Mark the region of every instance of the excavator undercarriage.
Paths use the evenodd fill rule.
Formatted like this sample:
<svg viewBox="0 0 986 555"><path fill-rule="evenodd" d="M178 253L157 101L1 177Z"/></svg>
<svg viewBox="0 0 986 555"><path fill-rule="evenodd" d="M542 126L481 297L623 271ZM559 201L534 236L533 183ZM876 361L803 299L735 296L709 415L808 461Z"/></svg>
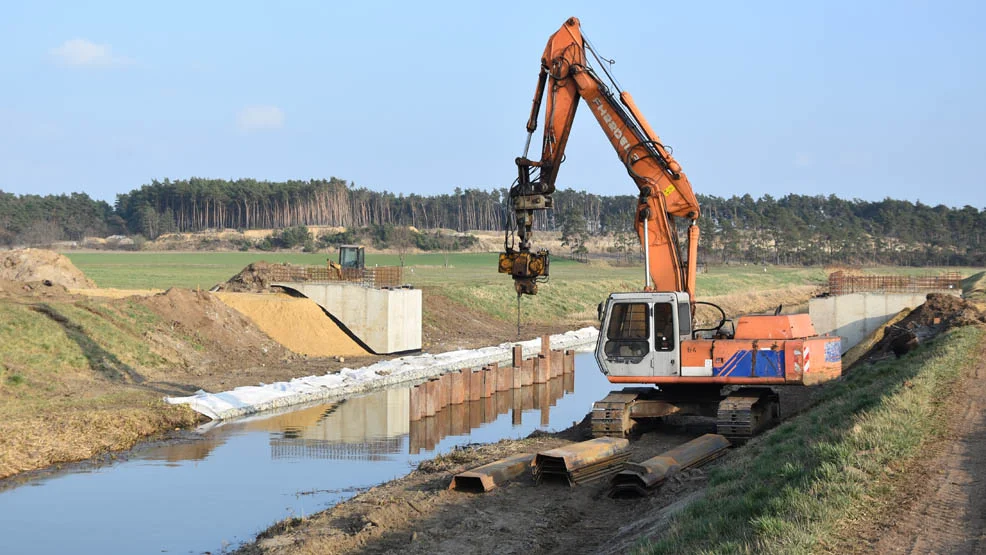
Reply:
<svg viewBox="0 0 986 555"><path fill-rule="evenodd" d="M593 405L591 421L593 437L625 437L633 434L643 424L672 415L716 417L717 432L736 444L743 443L780 420L779 397L770 388L745 387L721 396L719 387L668 388L663 391L655 388L639 387L614 391Z"/></svg>

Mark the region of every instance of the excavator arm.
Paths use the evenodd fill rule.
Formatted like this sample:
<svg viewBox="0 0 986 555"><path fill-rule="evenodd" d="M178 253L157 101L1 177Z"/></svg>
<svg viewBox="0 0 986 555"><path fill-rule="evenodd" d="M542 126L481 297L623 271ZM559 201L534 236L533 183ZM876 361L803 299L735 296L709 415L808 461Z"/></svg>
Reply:
<svg viewBox="0 0 986 555"><path fill-rule="evenodd" d="M639 191L635 226L647 259L645 289L660 291L685 291L694 299L695 263L699 232L695 223L699 216L698 201L685 174L635 105L629 93L607 86L587 63L587 50L578 19L572 17L548 41L541 62L541 70L530 116L527 125L528 137L523 156L517 158L518 180L509 191L516 217L519 250L507 246L500 260L500 272L512 274L518 294L537 294L537 280L547 275L547 251L531 252L531 238L535 211L550 208L558 172L580 99L584 100L604 131ZM527 159L531 139L537 126L543 96L545 100L544 128L540 161ZM675 218L685 218L691 221L687 236L687 257L678 244Z"/></svg>

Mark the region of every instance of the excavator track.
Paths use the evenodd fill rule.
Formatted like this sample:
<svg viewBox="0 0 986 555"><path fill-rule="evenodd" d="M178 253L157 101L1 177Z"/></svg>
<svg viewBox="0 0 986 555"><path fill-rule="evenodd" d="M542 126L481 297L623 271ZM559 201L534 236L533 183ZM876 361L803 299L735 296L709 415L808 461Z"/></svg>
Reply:
<svg viewBox="0 0 986 555"><path fill-rule="evenodd" d="M779 396L768 388L743 388L730 394L720 402L717 417L717 432L727 438L734 444L744 443L763 430L779 421L780 417Z"/></svg>
<svg viewBox="0 0 986 555"><path fill-rule="evenodd" d="M717 387L711 390L670 393L650 387L626 388L620 391L612 391L602 400L594 403L591 420L593 437L627 437L641 424L645 426L662 418L677 414L685 414L711 416L715 415L719 396Z"/></svg>
<svg viewBox="0 0 986 555"><path fill-rule="evenodd" d="M604 399L594 403L591 416L592 437L627 437L633 432L638 420L644 420L677 414L716 416L717 433L724 436L734 444L742 444L780 420L779 396L769 388L740 388L717 402L718 394L687 395L682 393L667 395L648 388L627 388L621 391L610 392Z"/></svg>

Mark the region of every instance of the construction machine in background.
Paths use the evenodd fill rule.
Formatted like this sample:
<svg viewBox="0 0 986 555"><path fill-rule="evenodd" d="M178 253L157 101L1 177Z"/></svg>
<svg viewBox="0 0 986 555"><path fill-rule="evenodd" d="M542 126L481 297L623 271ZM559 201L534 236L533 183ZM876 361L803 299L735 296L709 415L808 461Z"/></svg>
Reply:
<svg viewBox="0 0 986 555"><path fill-rule="evenodd" d="M592 426L595 436L625 436L642 420L677 415L715 416L719 433L735 442L748 439L779 418L779 397L769 386L816 384L841 376L840 338L817 336L808 314L742 316L734 324L719 306L696 300L695 289L700 207L686 174L637 108L630 94L619 89L582 33L579 20L573 16L550 38L543 54L537 88L527 126L528 135L523 155L516 159L518 178L509 191L515 215L517 242L509 231L499 262L499 272L511 274L518 297L537 294L537 285L548 278L549 252L532 248L532 229L536 211L552 208L552 194L580 98L598 121L638 189L635 228L644 251L644 291L612 293L600 307L600 334L594 354L600 369L611 383L638 386L616 391L593 405ZM527 159L532 137L537 128L542 97L546 105L540 160ZM718 313L718 323L699 329L696 325L696 306L707 305ZM588 62L591 54L610 83L606 84Z"/></svg>
<svg viewBox="0 0 986 555"><path fill-rule="evenodd" d="M340 245L338 253L338 263L328 260L327 264L330 272L332 272L335 278L339 280L347 280L351 281L361 279L365 270L365 250L363 246L353 245Z"/></svg>

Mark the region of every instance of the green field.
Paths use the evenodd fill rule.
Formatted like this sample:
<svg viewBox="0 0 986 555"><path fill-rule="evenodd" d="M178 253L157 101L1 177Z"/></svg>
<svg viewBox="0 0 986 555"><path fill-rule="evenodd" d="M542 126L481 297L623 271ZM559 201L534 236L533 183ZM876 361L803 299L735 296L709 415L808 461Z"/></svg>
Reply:
<svg viewBox="0 0 986 555"><path fill-rule="evenodd" d="M186 253L118 252L80 253L66 252L66 256L101 287L128 289L165 289L169 287L206 288L229 279L250 263L261 261L310 265L324 265L327 258L336 259L323 253L290 253L194 252ZM448 268L444 267L445 259L442 254L413 254L406 257L406 282L418 286L457 284L481 284L503 282L508 279L496 272L497 255L493 253L450 254ZM761 267L729 266L712 268L698 276L698 286L704 295L718 295L744 288L765 286L776 287L793 284L820 283L826 278L822 269L788 268L772 268L765 274ZM594 281L601 280L625 282L633 289L640 289L643 281L643 267L615 267L593 264L587 265L556 257L551 264L551 281ZM366 265L390 266L399 264L399 256L387 254L366 254Z"/></svg>
<svg viewBox="0 0 986 555"><path fill-rule="evenodd" d="M66 252L66 256L101 287L125 289L164 289L175 287L207 289L230 278L251 263L260 261L309 265L325 265L327 258L336 259L333 253L170 252L110 252L84 253ZM406 258L404 281L417 287L430 287L440 294L456 300L470 308L512 321L516 316L516 295L508 277L497 273L497 253L464 253L449 255L447 268L443 254L409 254ZM613 291L640 291L643 286L643 266L616 267L603 263L584 264L557 257L551 262L549 282L541 285L539 295L523 299L523 320L547 322L563 319L577 322L593 320L597 304ZM740 296L755 292L783 290L798 286L824 285L828 274L821 268L747 266L713 266L697 276L697 292L700 299L727 295ZM397 254L366 254L366 265L392 266L400 264ZM916 273L931 274L939 273L941 268L909 269ZM764 307L745 307L743 311L762 310ZM881 274L900 269L880 268ZM951 269L969 275L970 269Z"/></svg>
<svg viewBox="0 0 986 555"><path fill-rule="evenodd" d="M312 265L324 265L329 254L212 252L173 253L132 252L128 253L69 253L65 255L100 287L126 289L209 288L230 278L252 262L260 261ZM450 254L449 266L445 268L445 256L440 254L413 254L406 257L404 281L417 287L431 287L471 308L510 320L515 317L516 295L508 277L497 273L497 254L493 253ZM561 318L591 320L597 304L613 291L636 291L643 287L643 267L614 267L600 263L584 264L559 258L552 261L549 282L540 286L540 295L526 299L522 306L526 319L542 321ZM765 273L762 267L746 266L711 267L697 278L699 293L704 297L748 291L774 290L799 285L822 284L825 278L823 270L816 268L771 268ZM367 254L366 265L399 265L397 255Z"/></svg>
<svg viewBox="0 0 986 555"><path fill-rule="evenodd" d="M79 253L67 252L66 256L101 287L128 289L165 289L169 287L206 288L225 281L253 262L286 263L305 265L325 265L327 259L336 260L336 256L323 253L295 253L289 252L267 253L219 252L160 253L150 252ZM497 254L454 254L449 257L450 268L444 268L444 257L439 254L413 254L406 257L408 269L405 280L415 285L435 285L450 281L474 281L496 276ZM367 266L394 266L400 263L397 255L381 254L366 254ZM573 262L560 260L551 267L563 270L567 267L582 266Z"/></svg>

